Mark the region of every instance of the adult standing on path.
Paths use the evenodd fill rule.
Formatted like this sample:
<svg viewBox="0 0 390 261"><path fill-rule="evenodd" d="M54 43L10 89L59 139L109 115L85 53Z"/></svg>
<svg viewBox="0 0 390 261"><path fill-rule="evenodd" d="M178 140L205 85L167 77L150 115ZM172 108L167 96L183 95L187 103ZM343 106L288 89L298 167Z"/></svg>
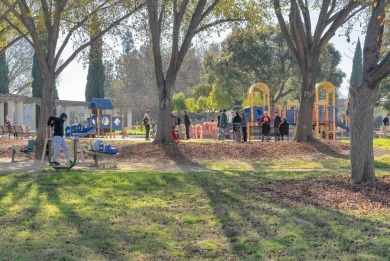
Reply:
<svg viewBox="0 0 390 261"><path fill-rule="evenodd" d="M220 140L225 140L226 133L226 129L228 125L228 119L226 114L227 110L225 107L222 111L222 114L220 116L219 123L219 127L221 131L220 134Z"/></svg>
<svg viewBox="0 0 390 261"><path fill-rule="evenodd" d="M383 130L383 134L384 138L387 138L387 131L389 124L390 126L389 119L390 114L387 114L385 118L383 120L383 125L384 123Z"/></svg>
<svg viewBox="0 0 390 261"><path fill-rule="evenodd" d="M67 115L65 113L61 113L59 117L50 116L47 122L47 126L54 126L53 142L54 146L54 152L52 160L49 165L60 165L60 163L58 163L58 158L62 147L67 159L67 162L74 163L70 161L70 155L69 150L64 138L63 139L64 131L64 123L67 119Z"/></svg>
<svg viewBox="0 0 390 261"><path fill-rule="evenodd" d="M145 124L146 136L145 140L150 140L149 136L150 132L150 128L152 121L151 115L151 111L149 109L144 116L143 120L144 126Z"/></svg>
<svg viewBox="0 0 390 261"><path fill-rule="evenodd" d="M279 116L277 111L275 111L274 125L274 129L275 141L276 142L280 140L279 126L281 122L281 117Z"/></svg>
<svg viewBox="0 0 390 261"><path fill-rule="evenodd" d="M242 124L242 132L243 142L247 142L247 122L246 115L244 109L241 109L240 112L241 112Z"/></svg>
<svg viewBox="0 0 390 261"><path fill-rule="evenodd" d="M190 128L191 122L189 115L188 115L186 110L184 110L184 122L186 130L186 138L187 140L190 139L189 126Z"/></svg>

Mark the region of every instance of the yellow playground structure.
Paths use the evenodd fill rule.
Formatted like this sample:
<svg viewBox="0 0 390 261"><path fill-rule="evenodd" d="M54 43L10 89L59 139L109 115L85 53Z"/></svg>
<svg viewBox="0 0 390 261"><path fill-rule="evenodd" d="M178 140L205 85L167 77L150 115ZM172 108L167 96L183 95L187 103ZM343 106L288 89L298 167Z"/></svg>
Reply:
<svg viewBox="0 0 390 261"><path fill-rule="evenodd" d="M315 138L323 138L327 139L331 136L333 140L336 140L336 101L335 88L331 83L327 82L321 82L316 85L315 93L316 97L314 107L314 119L313 123L315 124ZM321 86L325 91L325 99L320 100L320 94ZM322 122L320 122L320 117L321 109L323 114L321 118L322 118ZM331 99L332 103L331 108L329 103ZM332 134L330 135L330 129ZM323 133L325 135L320 135Z"/></svg>
<svg viewBox="0 0 390 261"><path fill-rule="evenodd" d="M329 82L324 81L317 84L315 91L315 102L313 108L313 119L312 117L314 136L317 138L336 140L336 127L340 127L341 140L342 139L344 130L349 132L348 121L348 116L340 120L337 118L338 110L336 107L336 93L334 85ZM286 107L282 109L280 105L278 108L271 108L270 101L270 92L269 87L262 82L251 85L247 93L249 106L245 108L245 113L247 114L248 126L247 130L249 140L253 139L257 124L264 111L268 111L268 116L273 117L275 111L278 111L280 116L286 118L288 123L293 126L296 125L300 105L299 101L287 101ZM254 106L255 93L258 89L262 94L262 105L258 106Z"/></svg>
<svg viewBox="0 0 390 261"><path fill-rule="evenodd" d="M249 140L251 140L253 136L253 132L255 124L256 124L255 116L254 95L257 88L261 91L262 91L263 103L263 111L268 110L270 107L270 93L269 88L266 84L262 83L258 83L252 84L248 90L247 95L249 103L250 109L250 117L249 117L247 130L248 134L247 136Z"/></svg>

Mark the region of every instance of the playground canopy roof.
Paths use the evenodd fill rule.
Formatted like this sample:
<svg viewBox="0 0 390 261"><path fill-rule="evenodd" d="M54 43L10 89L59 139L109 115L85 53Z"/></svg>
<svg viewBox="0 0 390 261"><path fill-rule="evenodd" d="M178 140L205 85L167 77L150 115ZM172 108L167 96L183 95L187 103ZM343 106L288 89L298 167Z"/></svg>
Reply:
<svg viewBox="0 0 390 261"><path fill-rule="evenodd" d="M113 106L110 100L109 99L101 98L92 98L89 104L88 105L88 109L96 110L97 109L113 109Z"/></svg>

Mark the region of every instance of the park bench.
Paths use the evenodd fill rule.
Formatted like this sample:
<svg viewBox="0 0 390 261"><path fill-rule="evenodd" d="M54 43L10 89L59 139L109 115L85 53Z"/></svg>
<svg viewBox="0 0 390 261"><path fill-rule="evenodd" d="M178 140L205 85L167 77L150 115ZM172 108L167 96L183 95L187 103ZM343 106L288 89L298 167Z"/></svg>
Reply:
<svg viewBox="0 0 390 261"><path fill-rule="evenodd" d="M29 137L28 127L26 125L23 125L19 126L14 126L14 130L21 139L22 139L25 135L28 139Z"/></svg>
<svg viewBox="0 0 390 261"><path fill-rule="evenodd" d="M34 152L35 146L35 140L28 140L28 143L26 148L20 148L20 146L14 146L14 144L11 148L11 161L14 162L15 156L16 154L20 153L24 153L26 157L32 158L29 156Z"/></svg>
<svg viewBox="0 0 390 261"><path fill-rule="evenodd" d="M98 167L107 168L105 167L117 168L117 162L116 160L118 153L114 154L106 153L102 152L98 152L91 150L83 150L84 154L92 156L94 160L94 167ZM101 162L104 157L107 157L111 159L113 161L107 161Z"/></svg>
<svg viewBox="0 0 390 261"><path fill-rule="evenodd" d="M1 132L3 137L8 134L9 139L10 137L11 131L5 126L0 126Z"/></svg>

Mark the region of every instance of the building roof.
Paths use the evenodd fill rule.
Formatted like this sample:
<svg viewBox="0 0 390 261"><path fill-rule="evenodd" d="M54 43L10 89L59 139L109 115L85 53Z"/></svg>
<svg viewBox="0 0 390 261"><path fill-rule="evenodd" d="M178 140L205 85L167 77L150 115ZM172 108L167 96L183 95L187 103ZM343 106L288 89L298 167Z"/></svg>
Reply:
<svg viewBox="0 0 390 261"><path fill-rule="evenodd" d="M97 109L113 109L113 106L110 100L109 99L101 98L92 98L89 104L88 105L88 109L96 110Z"/></svg>

